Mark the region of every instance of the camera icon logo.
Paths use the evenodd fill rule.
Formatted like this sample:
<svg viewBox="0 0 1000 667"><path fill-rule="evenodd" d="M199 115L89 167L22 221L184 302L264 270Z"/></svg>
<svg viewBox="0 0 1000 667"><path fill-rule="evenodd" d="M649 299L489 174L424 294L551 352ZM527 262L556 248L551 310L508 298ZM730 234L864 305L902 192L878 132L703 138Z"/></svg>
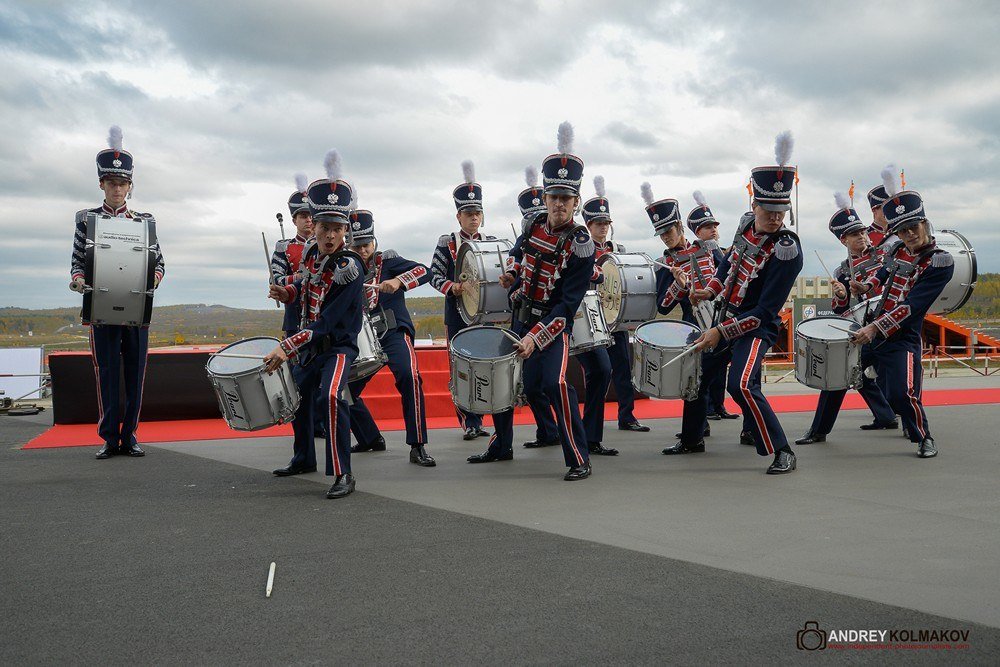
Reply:
<svg viewBox="0 0 1000 667"><path fill-rule="evenodd" d="M798 631L796 635L796 646L798 650L805 650L809 651L820 650L825 650L827 647L827 637L825 632L819 629L818 622L814 621L807 621L804 625L803 629Z"/></svg>

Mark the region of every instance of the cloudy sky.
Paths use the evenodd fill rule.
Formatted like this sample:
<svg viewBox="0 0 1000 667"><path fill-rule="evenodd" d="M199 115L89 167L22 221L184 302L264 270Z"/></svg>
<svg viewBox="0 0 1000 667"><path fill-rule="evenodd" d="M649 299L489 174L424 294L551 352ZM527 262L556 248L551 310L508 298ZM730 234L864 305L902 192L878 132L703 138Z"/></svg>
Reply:
<svg viewBox="0 0 1000 667"><path fill-rule="evenodd" d="M576 128L575 152L585 160L586 195L596 174L605 176L618 238L632 249L659 252L639 194L640 182L650 180L657 198L676 197L685 212L694 206L691 191L702 189L729 237L747 202L744 186L750 167L773 163L773 139L780 130L793 130L800 173L799 219L808 276L822 272L814 249L834 263L842 250L826 229L836 191L856 182L858 198L878 182L879 170L890 161L905 167L908 186L921 192L936 226L963 231L977 247L980 270L1000 271L1000 189L1000 46L1000 7L991 2L767 2L409 1L217 0L213 2L0 0L0 120L0 306L57 307L80 302L67 288L74 211L100 203L93 155L104 146L109 124L119 124L137 165L133 208L154 213L168 268L157 304L214 303L267 308L261 230L274 242L296 170L319 179L326 150L338 148L364 208L373 209L382 246L428 263L437 237L456 227L450 191L461 179L461 160L472 159L485 190L487 231L509 237L525 168L555 150L557 124L568 119Z"/></svg>

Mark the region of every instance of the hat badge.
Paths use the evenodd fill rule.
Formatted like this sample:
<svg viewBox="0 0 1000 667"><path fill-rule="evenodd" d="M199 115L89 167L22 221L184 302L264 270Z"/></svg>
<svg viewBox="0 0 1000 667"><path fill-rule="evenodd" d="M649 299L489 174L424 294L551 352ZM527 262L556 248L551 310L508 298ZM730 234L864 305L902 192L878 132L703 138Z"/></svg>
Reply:
<svg viewBox="0 0 1000 667"><path fill-rule="evenodd" d="M783 190L784 186L783 182L779 181L778 181L774 183L774 187L775 191L781 192Z"/></svg>
<svg viewBox="0 0 1000 667"><path fill-rule="evenodd" d="M561 178L566 178L568 175L568 170L565 168L560 168L557 173L558 177Z"/></svg>
<svg viewBox="0 0 1000 667"><path fill-rule="evenodd" d="M906 209L904 205L898 205L895 209L896 214L901 214L905 212Z"/></svg>
<svg viewBox="0 0 1000 667"><path fill-rule="evenodd" d="M849 215L848 217L848 221L851 222L855 221L856 217L853 215Z"/></svg>
<svg viewBox="0 0 1000 667"><path fill-rule="evenodd" d="M469 192L467 196L469 200L470 199L475 199L475 193L473 192Z"/></svg>
<svg viewBox="0 0 1000 667"><path fill-rule="evenodd" d="M533 206L537 206L540 205L541 201L538 197L536 197L532 199L532 204Z"/></svg>
<svg viewBox="0 0 1000 667"><path fill-rule="evenodd" d="M607 210L606 206L602 205L598 209L602 212L606 212Z"/></svg>
<svg viewBox="0 0 1000 667"><path fill-rule="evenodd" d="M115 168L119 168L123 165L122 164L121 160L117 159L114 159L112 163Z"/></svg>
<svg viewBox="0 0 1000 667"><path fill-rule="evenodd" d="M336 204L339 198L337 194L333 193L329 193L331 194L328 194L327 199L330 204Z"/></svg>
<svg viewBox="0 0 1000 667"><path fill-rule="evenodd" d="M657 213L654 213L653 218L653 220L654 222L659 221L660 217L661 216Z"/></svg>
<svg viewBox="0 0 1000 667"><path fill-rule="evenodd" d="M356 222L352 225L355 230L359 230L361 228L361 224L360 222Z"/></svg>

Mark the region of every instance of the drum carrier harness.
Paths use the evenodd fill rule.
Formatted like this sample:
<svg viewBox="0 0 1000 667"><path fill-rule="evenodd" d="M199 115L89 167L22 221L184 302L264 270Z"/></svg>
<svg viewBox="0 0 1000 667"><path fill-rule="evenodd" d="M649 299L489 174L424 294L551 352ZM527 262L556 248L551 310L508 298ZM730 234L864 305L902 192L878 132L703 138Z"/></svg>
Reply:
<svg viewBox="0 0 1000 667"><path fill-rule="evenodd" d="M531 299L528 295L535 294L541 275L541 262L547 262L556 266L556 272L559 266L558 262L563 254L562 250L578 229L587 229L581 224L569 224L565 232L561 233L552 252L546 252L534 247L530 242L532 226L525 233L525 240L523 246L523 255L532 257L534 261L531 281L527 290L521 290L522 293L515 296L512 303L513 309L513 318L530 329L552 311L552 305Z"/></svg>

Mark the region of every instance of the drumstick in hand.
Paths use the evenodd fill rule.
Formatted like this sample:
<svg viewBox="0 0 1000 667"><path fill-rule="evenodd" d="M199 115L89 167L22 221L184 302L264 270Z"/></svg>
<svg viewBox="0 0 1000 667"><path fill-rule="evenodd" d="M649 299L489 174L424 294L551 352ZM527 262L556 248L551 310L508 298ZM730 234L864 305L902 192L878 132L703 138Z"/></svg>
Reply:
<svg viewBox="0 0 1000 667"><path fill-rule="evenodd" d="M269 276L269 282L274 285L274 276L271 265L265 233L262 231L262 237L265 260ZM275 301L276 307L281 308L281 305L277 299Z"/></svg>

